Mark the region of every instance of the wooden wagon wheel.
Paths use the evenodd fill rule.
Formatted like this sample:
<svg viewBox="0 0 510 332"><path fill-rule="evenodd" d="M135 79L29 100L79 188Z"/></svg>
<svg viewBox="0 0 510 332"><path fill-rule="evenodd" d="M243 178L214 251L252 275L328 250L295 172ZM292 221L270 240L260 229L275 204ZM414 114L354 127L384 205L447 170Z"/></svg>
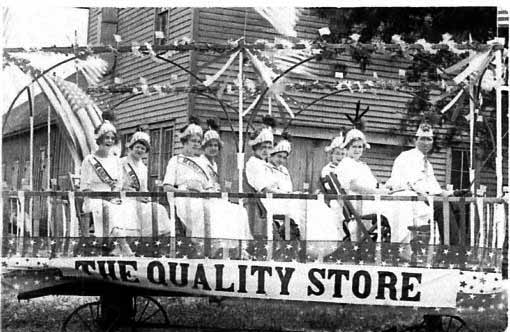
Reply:
<svg viewBox="0 0 510 332"><path fill-rule="evenodd" d="M120 312L116 308L110 307L106 308L101 302L97 301L81 305L72 312L64 321L61 328L61 332L81 331L94 332L108 332L115 331L118 322L120 318ZM108 318L104 317L107 311Z"/></svg>
<svg viewBox="0 0 510 332"><path fill-rule="evenodd" d="M170 324L170 322L165 309L163 307L157 300L151 297L147 296L134 296L133 299L133 308L132 327L132 331L136 331L136 327L168 327Z"/></svg>
<svg viewBox="0 0 510 332"><path fill-rule="evenodd" d="M424 315L424 321L419 324L407 327L401 332L473 332L473 330L467 326L466 322L458 316L450 315L442 315L430 314L428 315ZM392 329L387 330L388 332L397 330L394 326Z"/></svg>

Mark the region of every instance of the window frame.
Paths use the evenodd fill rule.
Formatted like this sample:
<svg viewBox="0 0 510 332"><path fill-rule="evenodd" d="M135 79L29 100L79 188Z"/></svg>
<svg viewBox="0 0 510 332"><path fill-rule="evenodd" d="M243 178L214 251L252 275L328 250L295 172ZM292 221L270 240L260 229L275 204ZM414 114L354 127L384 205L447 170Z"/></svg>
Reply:
<svg viewBox="0 0 510 332"><path fill-rule="evenodd" d="M168 7L161 7L155 9L154 24L153 45L159 45L157 46L166 45L169 39L168 37L169 25L169 20L170 8ZM157 31L162 31L164 35L164 39L157 39L155 33ZM161 25L160 17L165 17L165 23L163 27Z"/></svg>

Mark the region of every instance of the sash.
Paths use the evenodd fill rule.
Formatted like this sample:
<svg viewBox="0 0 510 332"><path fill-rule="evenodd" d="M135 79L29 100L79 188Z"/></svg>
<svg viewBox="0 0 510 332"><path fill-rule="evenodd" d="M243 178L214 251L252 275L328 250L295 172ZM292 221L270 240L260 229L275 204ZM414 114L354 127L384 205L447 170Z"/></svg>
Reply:
<svg viewBox="0 0 510 332"><path fill-rule="evenodd" d="M192 169L193 171L202 176L205 178L206 182L209 182L209 177L207 174L200 165L199 165L193 160L185 156L181 155L179 155L177 159L177 162L187 167Z"/></svg>
<svg viewBox="0 0 510 332"><path fill-rule="evenodd" d="M213 178L214 182L219 182L219 178L218 174L214 169L210 163L207 164L209 170L211 173L211 177Z"/></svg>
<svg viewBox="0 0 510 332"><path fill-rule="evenodd" d="M140 191L141 187L141 185L138 177L136 173L131 164L128 163L130 162L126 162L125 169L131 181L130 185L137 191Z"/></svg>
<svg viewBox="0 0 510 332"><path fill-rule="evenodd" d="M116 185L116 181L111 177L103 166L93 155L91 159L89 159L89 160L95 171L97 175L100 179L102 181L108 185L113 189Z"/></svg>

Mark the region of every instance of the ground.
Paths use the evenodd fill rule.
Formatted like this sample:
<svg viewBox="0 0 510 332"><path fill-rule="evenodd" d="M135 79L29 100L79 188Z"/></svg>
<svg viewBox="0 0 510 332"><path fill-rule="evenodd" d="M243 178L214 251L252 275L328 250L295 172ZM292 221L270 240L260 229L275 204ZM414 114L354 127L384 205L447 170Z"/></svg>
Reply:
<svg viewBox="0 0 510 332"><path fill-rule="evenodd" d="M310 303L235 299L229 299L219 302L211 302L206 298L168 298L157 298L167 311L172 323L194 327L211 327L231 329L235 331L242 329L292 331L333 331L337 332L372 331L380 331L393 325L401 327L420 322L425 311L420 309L373 306L333 305ZM4 289L2 295L2 321L1 330L5 332L58 331L63 320L72 310L81 304L98 300L94 297L58 296L50 296L19 302L16 298L16 294ZM461 316L474 331L499 332L505 329L507 316L505 310L489 310L482 313L476 310L467 310L456 314ZM192 328L186 331L197 330Z"/></svg>

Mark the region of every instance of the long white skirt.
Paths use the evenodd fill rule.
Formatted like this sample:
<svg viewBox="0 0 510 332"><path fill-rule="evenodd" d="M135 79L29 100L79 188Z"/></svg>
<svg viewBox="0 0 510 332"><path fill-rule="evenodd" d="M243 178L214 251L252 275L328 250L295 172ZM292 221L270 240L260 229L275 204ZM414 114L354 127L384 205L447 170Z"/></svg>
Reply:
<svg viewBox="0 0 510 332"><path fill-rule="evenodd" d="M191 237L205 237L205 220L208 219L210 226L210 238L249 240L253 238L250 232L247 213L245 209L240 205L234 204L222 199L181 198L176 198L175 202L177 213L179 217L191 233Z"/></svg>
<svg viewBox="0 0 510 332"><path fill-rule="evenodd" d="M140 228L137 223L136 212L133 204L127 203L125 201L119 204L112 203L108 200L87 198L84 200L83 211L87 213L90 212L93 214L94 234L97 237L102 237L112 235L112 231L115 231L115 236L139 236L140 232ZM108 222L108 234L104 234L104 223ZM103 204L107 213L107 217L103 215Z"/></svg>
<svg viewBox="0 0 510 332"><path fill-rule="evenodd" d="M160 205L159 203L151 202L144 203L132 198L126 199L126 203L133 206L129 208L134 208L136 212L136 218L138 226L140 230L140 235L144 237L149 237L153 236L152 222L153 218L153 206L157 214L158 234L156 235L165 235L172 236L176 233L171 229L170 220L167 211L164 206Z"/></svg>
<svg viewBox="0 0 510 332"><path fill-rule="evenodd" d="M223 199L209 199L207 205L209 212L211 223L211 238L228 239L249 240L253 239L251 234L246 210L242 206L235 204Z"/></svg>
<svg viewBox="0 0 510 332"><path fill-rule="evenodd" d="M287 215L295 221L302 232L306 227L306 233L304 239L315 241L341 241L345 235L342 228L342 222L343 218L341 214L340 215L333 209L327 206L324 202L316 200L279 199L267 200L269 199L262 199L262 202L268 211L270 209L273 215L278 214Z"/></svg>
<svg viewBox="0 0 510 332"><path fill-rule="evenodd" d="M422 201L384 201L376 202L372 200L366 200L362 201L352 201L353 206L360 215L366 215L379 213L385 216L388 220L391 230L391 243L409 243L411 237L411 233L408 229L409 226L420 226L427 225L430 218L430 208ZM351 235L351 241L358 241L361 237L361 231L356 223L350 221L349 228ZM416 193L411 191L402 191L395 194L395 196L416 196ZM365 227L371 227L370 223L366 223Z"/></svg>

